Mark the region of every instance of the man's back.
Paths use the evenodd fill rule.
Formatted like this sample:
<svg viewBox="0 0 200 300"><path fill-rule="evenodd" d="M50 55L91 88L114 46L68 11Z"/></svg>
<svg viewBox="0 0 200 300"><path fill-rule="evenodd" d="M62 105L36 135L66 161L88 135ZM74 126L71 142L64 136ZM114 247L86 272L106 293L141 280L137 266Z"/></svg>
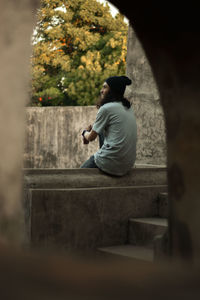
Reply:
<svg viewBox="0 0 200 300"><path fill-rule="evenodd" d="M104 143L102 147L95 154L95 162L99 168L108 173L111 174L120 176L125 174L128 170L132 168L136 158L136 150L137 130L135 116L132 108L128 108L124 106L121 102L109 102L111 103L104 104L99 110L96 121L92 129L99 134L103 133L105 137Z"/></svg>

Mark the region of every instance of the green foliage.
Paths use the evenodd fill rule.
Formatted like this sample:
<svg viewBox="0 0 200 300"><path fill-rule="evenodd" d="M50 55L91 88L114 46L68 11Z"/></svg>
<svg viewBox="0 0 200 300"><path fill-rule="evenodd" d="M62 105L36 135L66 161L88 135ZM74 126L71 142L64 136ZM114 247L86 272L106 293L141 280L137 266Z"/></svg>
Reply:
<svg viewBox="0 0 200 300"><path fill-rule="evenodd" d="M41 0L41 7L38 13L38 23L33 38L32 71L32 105L93 105L96 101L103 82L107 77L117 75L123 75L125 72L125 68L127 37L127 26L122 15L118 14L115 18L111 15L108 5L105 6L95 0Z"/></svg>

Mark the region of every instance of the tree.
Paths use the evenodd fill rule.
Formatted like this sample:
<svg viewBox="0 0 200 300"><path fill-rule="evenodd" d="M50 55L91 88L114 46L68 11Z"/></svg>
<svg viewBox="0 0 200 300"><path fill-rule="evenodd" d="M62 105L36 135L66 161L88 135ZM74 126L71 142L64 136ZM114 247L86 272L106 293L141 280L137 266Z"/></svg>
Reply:
<svg viewBox="0 0 200 300"><path fill-rule="evenodd" d="M95 0L42 0L40 9L38 12L38 23L33 38L32 71L32 103L36 105L91 105L95 103L103 81L110 76L125 74L126 47L127 39L127 25L124 21L124 17L118 13L116 17L112 17L108 4L105 6Z"/></svg>

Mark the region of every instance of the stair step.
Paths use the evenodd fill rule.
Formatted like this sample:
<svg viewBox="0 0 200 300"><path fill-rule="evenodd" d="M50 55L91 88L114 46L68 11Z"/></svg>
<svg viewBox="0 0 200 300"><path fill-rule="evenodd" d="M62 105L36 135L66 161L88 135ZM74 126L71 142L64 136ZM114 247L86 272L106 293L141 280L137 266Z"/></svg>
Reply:
<svg viewBox="0 0 200 300"><path fill-rule="evenodd" d="M167 231L168 227L168 220L165 218L159 218L155 217L157 218L133 218L129 219L129 225L128 242L133 245L153 245L154 238L158 235L162 235Z"/></svg>
<svg viewBox="0 0 200 300"><path fill-rule="evenodd" d="M149 262L153 262L154 258L154 253L152 248L142 247L143 246L124 245L120 245L118 246L114 246L108 247L98 248L99 251L106 256L110 257L125 258L140 260Z"/></svg>
<svg viewBox="0 0 200 300"><path fill-rule="evenodd" d="M149 224L157 226L162 226L166 227L168 226L168 222L167 218L151 217L153 218L130 218L129 221L137 222L140 223Z"/></svg>
<svg viewBox="0 0 200 300"><path fill-rule="evenodd" d="M167 218L169 216L169 212L168 197L168 193L159 193L158 198L158 216L161 217Z"/></svg>

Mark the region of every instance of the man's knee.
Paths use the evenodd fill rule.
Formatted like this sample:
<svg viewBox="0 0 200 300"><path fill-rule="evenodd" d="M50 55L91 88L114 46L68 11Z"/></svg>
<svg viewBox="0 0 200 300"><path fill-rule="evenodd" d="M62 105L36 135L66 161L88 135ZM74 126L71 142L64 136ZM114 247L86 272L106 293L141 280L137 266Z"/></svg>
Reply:
<svg viewBox="0 0 200 300"><path fill-rule="evenodd" d="M80 168L98 168L94 160L94 155L92 155L89 159L82 164Z"/></svg>

